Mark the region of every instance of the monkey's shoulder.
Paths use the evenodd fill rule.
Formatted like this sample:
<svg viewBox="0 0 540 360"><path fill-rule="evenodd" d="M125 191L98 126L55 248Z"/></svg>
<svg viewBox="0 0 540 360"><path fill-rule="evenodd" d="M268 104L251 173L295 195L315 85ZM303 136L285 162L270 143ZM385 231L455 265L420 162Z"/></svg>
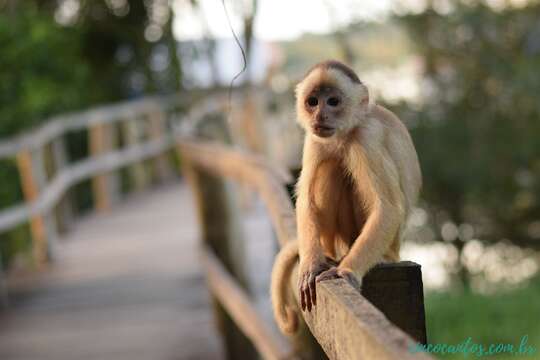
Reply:
<svg viewBox="0 0 540 360"><path fill-rule="evenodd" d="M375 127L379 127L384 133L386 139L395 139L398 141L403 141L410 142L411 140L409 132L406 126L400 118L395 114L391 111L384 107L377 104L373 109L371 113L373 122L375 123Z"/></svg>
<svg viewBox="0 0 540 360"><path fill-rule="evenodd" d="M405 126L401 119L392 111L378 104L373 107L372 114L373 118L379 122L386 127L391 128L402 130L406 130Z"/></svg>

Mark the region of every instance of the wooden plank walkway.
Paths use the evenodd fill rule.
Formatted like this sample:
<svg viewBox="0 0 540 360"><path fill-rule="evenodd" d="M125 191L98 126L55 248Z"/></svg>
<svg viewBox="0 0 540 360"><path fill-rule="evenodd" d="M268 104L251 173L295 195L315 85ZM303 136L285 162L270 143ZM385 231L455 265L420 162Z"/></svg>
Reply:
<svg viewBox="0 0 540 360"><path fill-rule="evenodd" d="M106 359L123 360L146 359L153 360L168 359L221 359L221 345L213 324L207 289L197 255L198 230L191 197L186 185L177 183L131 197L114 208L110 214L90 216L78 222L72 232L60 242L58 259L47 271L24 276L18 275L10 278L11 307L0 315L0 360L53 360ZM261 225L254 222L256 228L260 230Z"/></svg>

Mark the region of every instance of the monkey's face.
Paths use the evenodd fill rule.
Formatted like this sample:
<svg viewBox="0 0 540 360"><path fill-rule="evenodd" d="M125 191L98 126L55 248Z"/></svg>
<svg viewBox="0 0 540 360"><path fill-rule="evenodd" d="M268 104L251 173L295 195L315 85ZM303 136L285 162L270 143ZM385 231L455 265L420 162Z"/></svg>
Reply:
<svg viewBox="0 0 540 360"><path fill-rule="evenodd" d="M344 94L338 89L329 85L321 85L315 87L304 100L304 108L309 117L309 124L306 124L314 134L320 137L325 138L332 136L342 127L342 118L344 114Z"/></svg>
<svg viewBox="0 0 540 360"><path fill-rule="evenodd" d="M296 86L296 100L297 120L304 129L319 138L325 138L338 137L347 133L352 129L360 125L370 108L369 101L369 93L367 87L360 82L356 75L349 74L340 68L327 68L321 65L308 72L303 80Z"/></svg>

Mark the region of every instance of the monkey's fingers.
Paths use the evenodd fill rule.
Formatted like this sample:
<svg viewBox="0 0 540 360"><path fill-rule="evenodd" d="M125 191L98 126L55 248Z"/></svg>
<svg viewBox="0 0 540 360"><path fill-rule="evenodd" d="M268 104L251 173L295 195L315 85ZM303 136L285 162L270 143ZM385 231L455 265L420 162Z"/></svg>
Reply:
<svg viewBox="0 0 540 360"><path fill-rule="evenodd" d="M303 275L299 281L299 285L298 285L300 293L301 301L301 307L302 311L304 311L306 307L306 299L305 294L303 290L303 287L305 275Z"/></svg>
<svg viewBox="0 0 540 360"><path fill-rule="evenodd" d="M310 290L309 285L309 276L306 276L306 278L304 282L303 291L305 293L306 301L306 306L308 311L310 312L312 307L312 303Z"/></svg>
<svg viewBox="0 0 540 360"><path fill-rule="evenodd" d="M314 274L310 274L308 282L311 300L312 305L315 306L316 304L316 275ZM310 310L310 308L307 309Z"/></svg>

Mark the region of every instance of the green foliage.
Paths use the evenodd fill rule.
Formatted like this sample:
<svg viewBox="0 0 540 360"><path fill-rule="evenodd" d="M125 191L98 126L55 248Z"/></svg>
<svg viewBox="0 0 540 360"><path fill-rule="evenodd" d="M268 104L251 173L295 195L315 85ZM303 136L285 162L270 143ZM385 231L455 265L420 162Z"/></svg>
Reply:
<svg viewBox="0 0 540 360"><path fill-rule="evenodd" d="M22 193L20 186L18 171L14 161L8 160L0 160L0 179L3 179L0 188L0 209L15 205L19 203L23 200ZM23 249L29 249L29 228L27 224L19 226L7 233L0 233L0 262L4 267L8 264L13 254Z"/></svg>
<svg viewBox="0 0 540 360"><path fill-rule="evenodd" d="M0 59L0 137L8 136L46 120L48 116L69 110L78 109L100 100L97 92L93 91L90 68L84 60L77 40L79 35L76 30L64 28L55 23L53 18L44 16L32 5L27 4L22 11L17 11L16 16L7 12L0 12L0 44L2 44L2 55Z"/></svg>
<svg viewBox="0 0 540 360"><path fill-rule="evenodd" d="M536 278L530 286L500 294L487 296L468 292L462 293L434 293L426 295L426 316L428 336L428 343L460 344L470 336L475 343L487 346L493 343L508 343L517 346L524 335L528 335L528 343L540 351L540 327L538 321L540 317L540 302L534 300L540 298L540 278ZM440 356L441 358L450 359L460 359L464 358L462 354ZM505 359L516 358L510 355L497 355L495 359Z"/></svg>
<svg viewBox="0 0 540 360"><path fill-rule="evenodd" d="M0 208L14 205L18 203L22 200L22 190L19 184L20 184L18 170L16 166L14 161L7 160L3 159L5 160L0 160L0 178L3 179L2 186L0 186ZM5 179L11 179L14 181L5 181Z"/></svg>
<svg viewBox="0 0 540 360"><path fill-rule="evenodd" d="M422 88L425 94L421 108L417 111L399 111L412 126L412 133L420 158L425 180L423 196L431 206L438 226L446 220L456 224L469 223L475 226L475 236L484 241L496 241L507 239L517 244L538 247L539 231L531 231L540 217L540 104L537 97L540 92L540 28L538 24L540 5L531 2L527 7L497 11L483 5L466 5L456 2L454 11L446 15L441 15L432 10L416 15L403 16L401 20L409 31L425 68Z"/></svg>
<svg viewBox="0 0 540 360"><path fill-rule="evenodd" d="M0 11L0 43L2 47L2 56L0 56L0 138L4 138L37 126L51 116L60 112L78 109L100 100L97 91L93 91L90 68L82 56L82 52L78 39L80 34L76 31L59 26L52 17L46 17L32 2L26 2L17 5L16 11ZM19 177L14 161L6 159L0 162L0 175L2 179L0 190L0 209L20 203L22 199ZM28 248L29 242L28 225L23 225L5 234L0 234L0 252L5 266L15 252Z"/></svg>

